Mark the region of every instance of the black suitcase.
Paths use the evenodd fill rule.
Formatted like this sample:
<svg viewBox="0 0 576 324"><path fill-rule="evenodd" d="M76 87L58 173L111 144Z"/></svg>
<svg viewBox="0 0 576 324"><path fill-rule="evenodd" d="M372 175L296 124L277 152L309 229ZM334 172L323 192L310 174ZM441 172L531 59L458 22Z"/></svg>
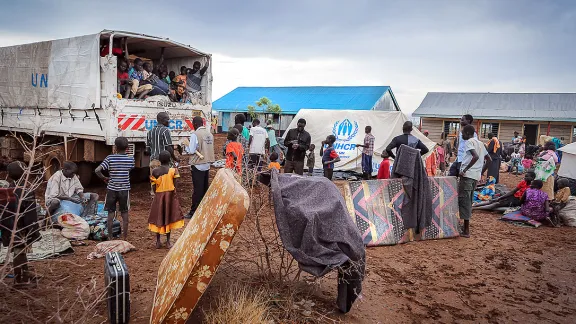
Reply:
<svg viewBox="0 0 576 324"><path fill-rule="evenodd" d="M121 324L128 323L130 318L130 286L129 273L125 262L122 256L117 252L108 252L105 257L105 282L107 289L107 302L109 323L114 324Z"/></svg>

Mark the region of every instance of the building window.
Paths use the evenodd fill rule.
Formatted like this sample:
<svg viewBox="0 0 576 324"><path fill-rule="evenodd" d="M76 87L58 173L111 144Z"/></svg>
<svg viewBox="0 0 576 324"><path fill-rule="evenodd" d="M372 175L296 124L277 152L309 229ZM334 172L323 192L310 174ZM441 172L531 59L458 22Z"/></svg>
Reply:
<svg viewBox="0 0 576 324"><path fill-rule="evenodd" d="M498 136L499 127L499 123L482 123L481 128L479 134L481 138L488 138L488 134L491 133L496 136Z"/></svg>
<svg viewBox="0 0 576 324"><path fill-rule="evenodd" d="M456 137L458 133L460 125L459 122L455 121L444 121L444 133L448 135L450 137Z"/></svg>

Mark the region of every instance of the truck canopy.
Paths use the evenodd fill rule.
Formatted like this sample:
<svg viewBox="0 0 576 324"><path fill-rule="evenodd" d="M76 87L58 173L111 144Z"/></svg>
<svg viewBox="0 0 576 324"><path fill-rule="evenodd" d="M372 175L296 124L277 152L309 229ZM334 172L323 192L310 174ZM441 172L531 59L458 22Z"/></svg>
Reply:
<svg viewBox="0 0 576 324"><path fill-rule="evenodd" d="M101 102L100 48L102 43L107 43L112 39L127 37L129 52L154 62L160 59L161 48L164 47L164 63L170 70L179 71L181 65L190 66L197 60L210 56L191 47L163 38L121 31L104 30L100 33L70 38L33 43L0 48L0 108L26 108L85 109L100 108Z"/></svg>

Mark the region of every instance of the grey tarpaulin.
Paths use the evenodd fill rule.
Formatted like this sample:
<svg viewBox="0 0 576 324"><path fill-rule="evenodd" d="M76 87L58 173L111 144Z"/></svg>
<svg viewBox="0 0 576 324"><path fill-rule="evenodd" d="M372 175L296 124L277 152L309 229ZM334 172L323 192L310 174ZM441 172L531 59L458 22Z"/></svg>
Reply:
<svg viewBox="0 0 576 324"><path fill-rule="evenodd" d="M416 233L430 225L433 213L432 204L432 194L429 181L421 158L420 151L405 145L401 145L396 154L396 158L393 165L392 178L401 178L403 183L405 193L402 205L402 216L405 228L412 228L416 229Z"/></svg>
<svg viewBox="0 0 576 324"><path fill-rule="evenodd" d="M348 312L361 291L361 283L363 278L365 266L365 248L359 232L348 212L343 198L337 187L328 179L321 177L302 177L297 175L281 174L273 169L271 183L277 225L281 239L285 248L298 262L301 269L317 277L323 276L332 270L338 267L338 307L343 312Z"/></svg>

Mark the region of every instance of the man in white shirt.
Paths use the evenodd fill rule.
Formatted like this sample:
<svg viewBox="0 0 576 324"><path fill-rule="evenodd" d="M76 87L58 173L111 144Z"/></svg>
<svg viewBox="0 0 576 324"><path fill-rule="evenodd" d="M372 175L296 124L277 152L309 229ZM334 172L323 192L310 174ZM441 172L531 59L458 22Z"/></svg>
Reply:
<svg viewBox="0 0 576 324"><path fill-rule="evenodd" d="M73 162L64 162L63 168L52 175L48 181L45 193L45 204L48 210L51 215L61 207L61 201L68 201L76 204L83 205L83 210L88 204L91 206L97 203L98 195L94 193L83 193L84 189L80 182L76 174L78 169L77 165Z"/></svg>
<svg viewBox="0 0 576 324"><path fill-rule="evenodd" d="M265 129L260 126L260 122L258 119L254 119L252 126L250 130L249 145L249 154L250 158L249 163L249 168L253 169L256 164L259 172L261 170L261 166L263 159L264 154L269 147L269 138L268 133Z"/></svg>
<svg viewBox="0 0 576 324"><path fill-rule="evenodd" d="M462 234L463 237L469 237L469 221L471 217L473 196L477 183L481 178L481 176L487 168L489 164L483 161L491 162L492 160L486 149L485 145L477 139L472 137L476 134L473 126L467 125L462 130L462 137L466 142L459 173L460 177L458 189L458 197L460 218L464 220L464 228Z"/></svg>
<svg viewBox="0 0 576 324"><path fill-rule="evenodd" d="M462 132L464 127L472 124L473 120L473 116L466 114L461 117L460 124L460 130L458 140L458 148L456 161L451 165L449 172L449 176L458 176L459 174L460 167L463 158L465 154L465 150L466 140L462 136ZM477 135L475 132L473 138L477 139Z"/></svg>

